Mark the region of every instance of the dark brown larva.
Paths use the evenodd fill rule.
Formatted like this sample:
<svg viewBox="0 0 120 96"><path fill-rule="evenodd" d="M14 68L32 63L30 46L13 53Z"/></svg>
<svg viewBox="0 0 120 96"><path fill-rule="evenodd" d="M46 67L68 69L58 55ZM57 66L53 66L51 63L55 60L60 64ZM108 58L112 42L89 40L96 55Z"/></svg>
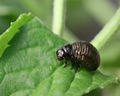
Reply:
<svg viewBox="0 0 120 96"><path fill-rule="evenodd" d="M79 41L77 42L63 46L62 48L58 49L56 53L57 55L57 59L60 60L60 61L65 59L66 61L64 68L65 66L66 68L67 62L69 59L72 63L72 67L70 68L71 70L76 63L78 67L78 72L80 68L80 66L82 66L89 70L93 71L97 69L99 67L100 63L100 56L97 50L93 45L88 42L84 41Z"/></svg>

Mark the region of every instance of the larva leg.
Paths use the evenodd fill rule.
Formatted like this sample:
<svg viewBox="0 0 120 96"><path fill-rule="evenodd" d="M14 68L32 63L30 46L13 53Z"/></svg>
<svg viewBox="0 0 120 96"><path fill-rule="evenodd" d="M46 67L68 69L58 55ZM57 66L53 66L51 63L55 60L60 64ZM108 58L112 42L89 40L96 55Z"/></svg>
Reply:
<svg viewBox="0 0 120 96"><path fill-rule="evenodd" d="M64 69L67 65L67 59L65 62Z"/></svg>
<svg viewBox="0 0 120 96"><path fill-rule="evenodd" d="M80 70L80 65L78 63L78 73Z"/></svg>
<svg viewBox="0 0 120 96"><path fill-rule="evenodd" d="M72 62L72 65L70 69L71 71L73 68L74 64Z"/></svg>

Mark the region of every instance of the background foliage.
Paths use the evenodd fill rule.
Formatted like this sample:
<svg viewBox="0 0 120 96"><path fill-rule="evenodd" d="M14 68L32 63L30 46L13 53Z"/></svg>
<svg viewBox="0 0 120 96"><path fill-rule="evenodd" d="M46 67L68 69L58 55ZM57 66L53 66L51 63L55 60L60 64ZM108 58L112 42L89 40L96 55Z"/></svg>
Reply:
<svg viewBox="0 0 120 96"><path fill-rule="evenodd" d="M109 20L113 15L117 9L118 7L119 1L117 0L90 0L92 1L86 0L68 0L67 2L66 23L66 27L64 28L64 32L63 37L67 40L71 42L75 41L77 39L83 39L87 41L89 41L93 39L93 38L100 30ZM0 34L1 34L10 26L10 22L15 21L18 16L22 13L26 13L31 12L36 16L37 16L46 24L49 29L51 29L52 17L52 4L53 0L0 0ZM120 39L120 33L117 33L100 51L102 59L102 63L99 69L104 73L110 75L116 76L120 78L120 53L119 48L120 50L120 43L119 45ZM120 92L119 93L120 86L117 84L107 86L104 90L97 89L94 91L93 91L87 95L90 96L90 94L96 94L96 90L100 93L100 96L119 96Z"/></svg>

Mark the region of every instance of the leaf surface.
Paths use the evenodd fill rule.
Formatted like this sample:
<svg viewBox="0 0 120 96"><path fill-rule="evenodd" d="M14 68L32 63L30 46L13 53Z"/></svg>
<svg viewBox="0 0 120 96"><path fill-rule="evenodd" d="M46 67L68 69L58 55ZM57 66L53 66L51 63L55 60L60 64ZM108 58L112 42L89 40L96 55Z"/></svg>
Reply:
<svg viewBox="0 0 120 96"><path fill-rule="evenodd" d="M56 50L67 43L66 41L59 37L54 34L48 29L45 26L37 17L33 17L32 15L22 14L24 15L20 15L21 19L18 19L14 26L10 26L11 30L6 30L8 31L4 33L6 36L6 38L2 38L2 34L0 40L0 41L4 40L1 44L0 42L0 48L2 49L1 54L4 52L4 53L0 59L0 96L80 96L96 88L102 88L108 84L114 82L118 79L116 78L104 75L98 71L92 72L89 71L83 68L78 72L76 67L73 68L73 70L69 70L71 66L70 62L67 67L63 69L63 66L64 62L59 62L56 58ZM2 44L9 36L9 40L3 44ZM7 48L8 42L9 42L10 47ZM21 21L21 23L17 23L17 22ZM15 30L19 29L19 32Z"/></svg>

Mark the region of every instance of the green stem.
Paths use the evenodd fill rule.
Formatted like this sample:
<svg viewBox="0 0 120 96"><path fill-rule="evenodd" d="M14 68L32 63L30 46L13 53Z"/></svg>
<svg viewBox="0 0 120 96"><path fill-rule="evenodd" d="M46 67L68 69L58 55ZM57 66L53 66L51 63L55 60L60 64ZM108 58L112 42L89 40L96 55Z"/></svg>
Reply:
<svg viewBox="0 0 120 96"><path fill-rule="evenodd" d="M65 14L65 1L67 0L54 0L53 9L53 20L52 31L56 34L60 36L62 36L63 27Z"/></svg>
<svg viewBox="0 0 120 96"><path fill-rule="evenodd" d="M120 7L112 18L105 26L100 32L91 42L98 50L113 36L119 29L120 25Z"/></svg>

